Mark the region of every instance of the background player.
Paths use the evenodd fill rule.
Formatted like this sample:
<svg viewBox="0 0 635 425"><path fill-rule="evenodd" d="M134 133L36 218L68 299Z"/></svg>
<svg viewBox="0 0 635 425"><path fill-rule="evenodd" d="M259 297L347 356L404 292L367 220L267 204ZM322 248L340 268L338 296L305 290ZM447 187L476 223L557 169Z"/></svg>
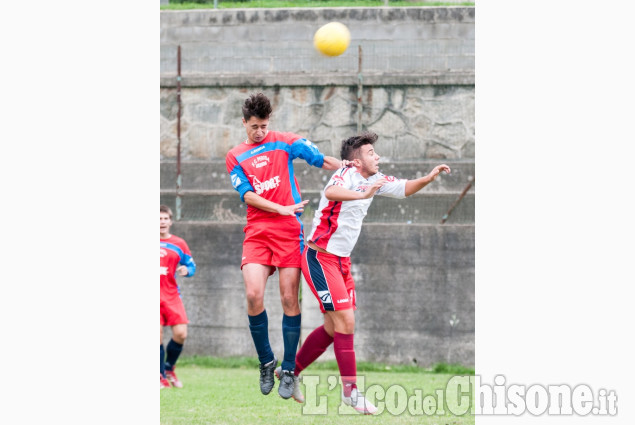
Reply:
<svg viewBox="0 0 635 425"><path fill-rule="evenodd" d="M175 375L174 368L180 354L187 335L187 325L188 321L176 279L176 274L186 277L192 277L196 270L196 265L191 255L189 248L184 240L169 233L172 223L172 213L169 207L161 205L160 210L160 333L160 388L167 388L171 386L181 388L182 384ZM172 326L172 337L167 346L167 359L163 344L163 326Z"/></svg>
<svg viewBox="0 0 635 425"><path fill-rule="evenodd" d="M243 117L242 121L247 134L247 140L229 151L226 157L226 165L233 187L239 192L241 199L248 204L241 266L245 287L250 332L260 361L260 389L263 394L269 394L274 385L274 370L280 380L278 392L285 400L293 396L296 400L302 396L293 374L296 353L300 335L301 316L298 299L301 254L304 247L303 225L299 217L308 201L302 201L300 189L294 174L292 161L296 158L304 159L308 164L330 170L335 170L342 166L342 162L333 157L323 155L312 142L294 133L285 133L269 130L269 121L272 109L269 99L262 92L248 97L242 106ZM276 370L278 362L270 346L268 332L268 318L264 303L264 292L268 277L278 268L280 297L283 310L282 327L284 347L284 356L281 366Z"/></svg>
<svg viewBox="0 0 635 425"><path fill-rule="evenodd" d="M377 134L366 132L342 141L341 158L352 161L352 167L341 168L335 172L326 186L314 217L312 230L302 257L302 272L311 290L320 303L320 308L324 316L324 324L313 331L307 338L297 354L294 375L296 379L301 372L321 355L330 344L334 343L334 351L342 381L342 401L360 413L371 414L378 410L356 388L356 360L354 346L355 308L355 286L351 272L350 255L360 234L363 219L375 195L403 198L412 195L434 180L443 171L450 174L450 168L445 164L436 166L428 175L414 180L401 180L378 172L379 157L374 150Z"/></svg>

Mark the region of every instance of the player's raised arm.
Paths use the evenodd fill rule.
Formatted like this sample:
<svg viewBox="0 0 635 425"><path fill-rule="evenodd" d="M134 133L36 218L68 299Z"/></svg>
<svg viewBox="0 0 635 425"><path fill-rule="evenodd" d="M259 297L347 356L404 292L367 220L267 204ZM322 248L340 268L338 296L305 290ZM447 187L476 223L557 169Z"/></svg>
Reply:
<svg viewBox="0 0 635 425"><path fill-rule="evenodd" d="M448 174L450 173L450 167L445 164L442 164L435 167L429 174L418 179L410 180L406 181L405 191L405 195L409 196L417 192L427 185L431 182L434 181L439 174L444 171Z"/></svg>
<svg viewBox="0 0 635 425"><path fill-rule="evenodd" d="M306 200L294 205L284 206L265 199L259 195L252 191L249 191L244 194L244 202L251 206L268 212L274 212L283 215L292 215L303 212L303 207L310 201Z"/></svg>
<svg viewBox="0 0 635 425"><path fill-rule="evenodd" d="M343 167L346 167L352 164L352 162L347 160L340 160L334 157L330 156L324 156L324 161L322 167L323 169L330 170L336 170Z"/></svg>
<svg viewBox="0 0 635 425"><path fill-rule="evenodd" d="M316 145L310 141L304 138L299 138L292 143L289 153L292 159L299 158L304 159L309 164L324 169L333 171L346 166L352 165L352 161L344 160L340 160L334 157L325 155L321 153Z"/></svg>

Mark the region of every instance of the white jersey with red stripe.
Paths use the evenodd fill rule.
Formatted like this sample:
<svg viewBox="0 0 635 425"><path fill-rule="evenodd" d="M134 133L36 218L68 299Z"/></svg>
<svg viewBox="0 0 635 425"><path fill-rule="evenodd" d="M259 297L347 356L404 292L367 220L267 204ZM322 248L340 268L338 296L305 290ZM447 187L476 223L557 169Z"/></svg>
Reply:
<svg viewBox="0 0 635 425"><path fill-rule="evenodd" d="M366 215L373 198L347 201L328 201L323 192L313 220L313 227L308 239L324 250L341 257L349 257L360 235L363 220ZM370 188L374 182L380 178L385 177L387 181L375 194L396 198L405 198L405 185L407 180L385 175L379 172L367 179L362 176L355 167L347 167L336 170L324 190L333 185L339 186L353 191L364 192Z"/></svg>

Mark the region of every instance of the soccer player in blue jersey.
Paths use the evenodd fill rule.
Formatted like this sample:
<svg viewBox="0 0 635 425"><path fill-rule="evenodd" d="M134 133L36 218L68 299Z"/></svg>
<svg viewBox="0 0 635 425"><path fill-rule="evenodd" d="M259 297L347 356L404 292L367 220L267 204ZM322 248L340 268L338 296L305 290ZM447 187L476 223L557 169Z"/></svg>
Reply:
<svg viewBox="0 0 635 425"><path fill-rule="evenodd" d="M160 339L160 389L172 387L181 388L183 385L174 372L174 368L182 350L187 334L187 328L188 320L180 294L180 290L176 280L176 274L185 277L192 277L196 270L196 265L191 255L189 247L183 239L169 233L172 223L172 213L169 207L161 205L160 210ZM172 337L165 350L163 344L163 326L172 326Z"/></svg>
<svg viewBox="0 0 635 425"><path fill-rule="evenodd" d="M303 227L300 216L307 201L302 201L299 185L294 175L293 160L298 157L313 166L335 171L342 165L342 161L322 154L313 143L296 134L269 130L269 120L272 110L269 99L260 92L246 99L242 108L243 122L247 135L247 139L229 151L226 157L226 166L233 186L248 206L241 265L247 301L247 311L250 332L260 361L260 391L267 396L274 386L274 372L280 380L278 391L281 397L287 399L292 397L299 402L304 401L293 374L297 348L300 336L301 314L298 300L301 256L304 245ZM284 356L281 366L277 368L278 360L270 347L268 329L268 318L264 303L264 292L268 277L278 268L280 294L283 311L282 328L284 347Z"/></svg>

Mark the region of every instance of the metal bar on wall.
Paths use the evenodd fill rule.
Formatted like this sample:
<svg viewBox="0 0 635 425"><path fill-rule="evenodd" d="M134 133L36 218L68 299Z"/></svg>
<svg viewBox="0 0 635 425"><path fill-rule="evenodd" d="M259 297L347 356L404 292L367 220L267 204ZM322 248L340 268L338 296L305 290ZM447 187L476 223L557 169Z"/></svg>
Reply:
<svg viewBox="0 0 635 425"><path fill-rule="evenodd" d="M362 49L361 45L358 45L358 93L357 100L358 106L357 133L361 133L362 129L362 69Z"/></svg>
<svg viewBox="0 0 635 425"><path fill-rule="evenodd" d="M177 165L176 192L176 199L175 203L176 217L177 221L181 219L181 199L180 190L182 181L181 172L181 121L181 48L180 44L177 48Z"/></svg>
<svg viewBox="0 0 635 425"><path fill-rule="evenodd" d="M470 188L471 188L475 181L475 177L473 176L469 176L468 179L468 183L458 198L451 206L449 209L446 214L444 214L440 222L440 224L444 224L447 220L454 209L461 201L464 197Z"/></svg>

